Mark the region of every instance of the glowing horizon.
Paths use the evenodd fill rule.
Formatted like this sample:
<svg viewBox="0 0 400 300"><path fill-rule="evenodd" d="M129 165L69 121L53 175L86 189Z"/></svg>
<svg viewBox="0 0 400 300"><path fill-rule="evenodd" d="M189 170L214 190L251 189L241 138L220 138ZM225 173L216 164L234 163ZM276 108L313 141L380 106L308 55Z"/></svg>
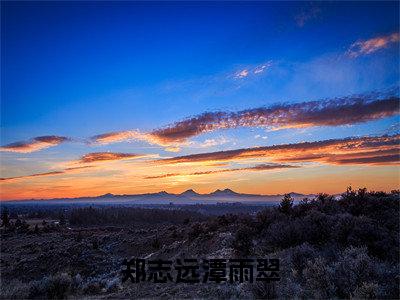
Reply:
<svg viewBox="0 0 400 300"><path fill-rule="evenodd" d="M249 3L245 6L230 2L202 3L109 3L105 6L65 2L37 3L3 2L2 13L8 17L2 19L2 68L0 201L30 199L69 198L107 194L140 194L164 191L177 194L191 188L202 194L225 188L248 194L322 193L339 194L348 187L387 191L400 189L400 138L399 43L399 3L391 2L356 5L349 3L318 3L318 13L306 3ZM353 25L350 29L345 22L350 15Z"/></svg>

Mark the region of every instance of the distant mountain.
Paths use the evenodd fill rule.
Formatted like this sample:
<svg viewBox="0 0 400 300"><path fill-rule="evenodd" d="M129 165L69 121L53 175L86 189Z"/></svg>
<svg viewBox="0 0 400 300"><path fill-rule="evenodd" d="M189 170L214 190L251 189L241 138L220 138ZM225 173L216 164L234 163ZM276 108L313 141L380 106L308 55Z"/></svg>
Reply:
<svg viewBox="0 0 400 300"><path fill-rule="evenodd" d="M192 189L190 189L186 190L187 191L181 193L180 195L182 196L191 197L199 196L202 195L196 192Z"/></svg>
<svg viewBox="0 0 400 300"><path fill-rule="evenodd" d="M222 190L218 189L215 191L207 195L212 196L237 196L241 194L235 192L232 190L227 188L227 189Z"/></svg>
<svg viewBox="0 0 400 300"><path fill-rule="evenodd" d="M30 203L39 201L49 203L82 203L105 204L190 204L206 204L229 203L253 203L269 205L272 203L279 203L283 196L283 194L268 195L248 194L239 193L227 188L222 190L218 189L208 194L201 194L196 192L192 189L188 189L180 194L174 194L162 191L156 193L136 194L130 194L116 195L109 193L103 195L87 197L71 198L41 199L35 199L12 201L20 203L28 202ZM292 192L290 194L296 202L306 197L312 198L316 195L308 195Z"/></svg>
<svg viewBox="0 0 400 300"><path fill-rule="evenodd" d="M157 193L150 194L148 195L163 196L168 196L173 195L175 194L171 194L165 191L161 191Z"/></svg>
<svg viewBox="0 0 400 300"><path fill-rule="evenodd" d="M287 193L292 197L302 197L306 195L294 192L289 192L291 193Z"/></svg>
<svg viewBox="0 0 400 300"><path fill-rule="evenodd" d="M96 197L99 198L105 198L114 197L114 194L109 193Z"/></svg>

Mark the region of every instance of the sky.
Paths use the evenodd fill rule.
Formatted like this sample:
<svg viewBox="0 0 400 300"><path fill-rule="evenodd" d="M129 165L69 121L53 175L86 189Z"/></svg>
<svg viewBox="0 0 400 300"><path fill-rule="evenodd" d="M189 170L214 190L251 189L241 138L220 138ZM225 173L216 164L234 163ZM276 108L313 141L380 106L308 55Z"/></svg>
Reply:
<svg viewBox="0 0 400 300"><path fill-rule="evenodd" d="M189 189L202 193L227 188L243 193L274 194L291 192L308 193L341 193L348 187L388 191L399 188L399 132L399 2L394 2L164 2L33 2L2 1L1 6L1 98L0 199L5 200L90 196L105 194L134 194L164 191L179 193Z"/></svg>

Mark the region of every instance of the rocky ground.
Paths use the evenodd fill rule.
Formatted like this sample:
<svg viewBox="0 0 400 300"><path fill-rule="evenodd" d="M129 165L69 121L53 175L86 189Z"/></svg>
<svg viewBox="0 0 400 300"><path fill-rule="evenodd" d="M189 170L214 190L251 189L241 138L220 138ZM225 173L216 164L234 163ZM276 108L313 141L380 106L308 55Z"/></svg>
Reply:
<svg viewBox="0 0 400 300"><path fill-rule="evenodd" d="M164 224L153 225L141 224L129 228L110 226L86 228L78 227L57 227L44 233L41 228L39 233L15 233L1 234L1 256L2 298L31 298L47 296L57 298L57 295L45 295L46 284L60 285L69 290L64 293L70 297L119 298L166 296L193 297L211 297L217 294L221 296L242 292L240 287L223 284L189 284L163 283L157 284L149 282L145 283L132 283L128 280L123 284L121 279L122 261L133 257L151 259L163 258L173 260L177 258L215 258L220 257L231 258L235 256L232 246L233 234L228 231L220 231L205 233L195 233L197 224L190 224L179 226Z"/></svg>

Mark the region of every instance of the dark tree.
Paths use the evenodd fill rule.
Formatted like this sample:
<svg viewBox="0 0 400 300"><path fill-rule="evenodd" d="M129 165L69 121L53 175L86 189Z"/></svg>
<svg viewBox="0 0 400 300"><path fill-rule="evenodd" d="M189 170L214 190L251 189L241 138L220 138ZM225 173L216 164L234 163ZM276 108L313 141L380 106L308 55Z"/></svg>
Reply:
<svg viewBox="0 0 400 300"><path fill-rule="evenodd" d="M64 213L61 212L59 218L59 222L60 226L65 226L66 224L66 218L64 214Z"/></svg>
<svg viewBox="0 0 400 300"><path fill-rule="evenodd" d="M152 242L151 245L153 248L157 250L160 249L161 245L160 241L157 235Z"/></svg>
<svg viewBox="0 0 400 300"><path fill-rule="evenodd" d="M1 215L2 225L2 226L7 227L10 225L9 212L6 206L2 211Z"/></svg>
<svg viewBox="0 0 400 300"><path fill-rule="evenodd" d="M35 234L39 234L39 228L37 223L34 228L34 232Z"/></svg>
<svg viewBox="0 0 400 300"><path fill-rule="evenodd" d="M284 197L281 202L279 208L280 211L285 214L290 214L291 211L293 206L293 199L290 194L285 194Z"/></svg>
<svg viewBox="0 0 400 300"><path fill-rule="evenodd" d="M242 226L244 227L241 227L236 231L235 238L233 241L233 247L239 255L247 256L251 254L252 252L253 244L253 240L252 238L254 233L253 229L247 226Z"/></svg>
<svg viewBox="0 0 400 300"><path fill-rule="evenodd" d="M18 218L15 223L16 228L17 227L21 227L22 225L22 221Z"/></svg>

